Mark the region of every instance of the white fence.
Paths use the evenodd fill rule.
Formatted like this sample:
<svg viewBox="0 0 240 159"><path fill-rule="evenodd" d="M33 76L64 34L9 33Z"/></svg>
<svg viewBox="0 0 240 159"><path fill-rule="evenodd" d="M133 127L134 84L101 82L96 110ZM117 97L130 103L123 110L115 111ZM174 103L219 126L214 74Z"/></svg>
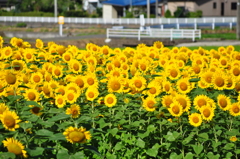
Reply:
<svg viewBox="0 0 240 159"><path fill-rule="evenodd" d="M177 24L181 23L188 24L209 23L234 23L237 21L237 17L206 17L202 18L145 18L145 24L151 25L162 24ZM93 24L113 24L117 25L128 24L139 24L140 26L140 19L138 18L117 18L113 19L93 18L78 18L64 17L64 22L67 23L72 23ZM7 16L0 16L0 22L36 22L41 23L45 22L52 23L58 23L58 17L27 17Z"/></svg>
<svg viewBox="0 0 240 159"><path fill-rule="evenodd" d="M138 29L122 29L112 28L108 28L106 33L107 39L117 37L138 38L139 41L142 38L170 38L171 42L174 39L185 39L183 38L189 39L189 38L195 41L195 38L201 38L201 30L197 29L198 30L188 29L157 29L149 28L144 30Z"/></svg>

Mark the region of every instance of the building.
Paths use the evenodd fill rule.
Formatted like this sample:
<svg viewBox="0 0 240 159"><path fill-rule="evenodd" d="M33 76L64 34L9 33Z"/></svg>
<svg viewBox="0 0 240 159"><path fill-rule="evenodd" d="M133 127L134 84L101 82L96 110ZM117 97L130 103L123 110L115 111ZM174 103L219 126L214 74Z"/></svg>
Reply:
<svg viewBox="0 0 240 159"><path fill-rule="evenodd" d="M229 17L236 16L237 14L237 0L184 0L167 0L165 7L165 10L169 9L172 12L170 13L174 13L177 9L178 8L183 8L185 11L194 12L198 10L201 10L202 12L202 16L205 17L220 17L224 16L225 17Z"/></svg>

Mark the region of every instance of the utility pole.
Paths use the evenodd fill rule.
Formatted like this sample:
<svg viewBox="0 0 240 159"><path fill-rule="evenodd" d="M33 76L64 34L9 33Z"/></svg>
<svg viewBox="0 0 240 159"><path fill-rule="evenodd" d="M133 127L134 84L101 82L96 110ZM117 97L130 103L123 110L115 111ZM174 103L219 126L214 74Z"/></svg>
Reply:
<svg viewBox="0 0 240 159"><path fill-rule="evenodd" d="M57 17L57 0L54 0L54 16Z"/></svg>
<svg viewBox="0 0 240 159"><path fill-rule="evenodd" d="M155 18L158 18L158 0L156 0L155 3Z"/></svg>
<svg viewBox="0 0 240 159"><path fill-rule="evenodd" d="M147 0L147 18L150 18L150 0Z"/></svg>
<svg viewBox="0 0 240 159"><path fill-rule="evenodd" d="M237 7L237 37L236 37L239 41L240 37L240 0L238 0Z"/></svg>

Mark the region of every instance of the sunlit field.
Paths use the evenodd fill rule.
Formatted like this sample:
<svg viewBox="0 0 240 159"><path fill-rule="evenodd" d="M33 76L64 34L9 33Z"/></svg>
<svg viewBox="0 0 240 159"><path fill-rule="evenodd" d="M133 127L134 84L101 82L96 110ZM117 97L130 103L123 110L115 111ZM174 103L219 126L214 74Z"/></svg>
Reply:
<svg viewBox="0 0 240 159"><path fill-rule="evenodd" d="M4 39L0 36L0 96L0 158L26 158L91 159L95 158L104 159L145 159L154 158L165 159L169 158L176 159L182 158L187 159L202 158L206 159L229 158L239 158L240 154L239 130L240 122L240 52L233 46L220 47L209 49L199 48L175 47L170 48L164 47L163 42L157 41L151 47L141 43L135 48L128 47L124 48L111 48L107 45L101 46L88 42L85 49L79 49L73 45L65 46L50 42L45 46L41 39L36 39L35 45L31 46L28 42L16 37L10 39L10 46L5 46Z"/></svg>

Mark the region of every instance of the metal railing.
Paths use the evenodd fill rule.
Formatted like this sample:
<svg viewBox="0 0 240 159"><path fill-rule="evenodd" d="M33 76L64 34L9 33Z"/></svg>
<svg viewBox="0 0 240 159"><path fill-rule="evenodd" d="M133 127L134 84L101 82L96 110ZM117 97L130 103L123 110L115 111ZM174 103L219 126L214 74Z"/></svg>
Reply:
<svg viewBox="0 0 240 159"><path fill-rule="evenodd" d="M237 17L205 17L201 18L145 18L145 24L153 25L158 24L176 24L181 23L190 24L195 23L193 24L202 23L234 23L237 21ZM138 18L115 18L111 19L95 18L80 18L64 17L64 22L67 23L72 23L93 24L115 24L119 25L126 24L139 24L140 26L140 19ZM58 21L58 17L36 17L8 16L0 16L0 22L36 22L41 23L45 22L50 23L57 23Z"/></svg>
<svg viewBox="0 0 240 159"><path fill-rule="evenodd" d="M170 38L171 42L174 39L189 39L189 38L195 41L195 38L201 38L201 30L197 29L196 30L190 29L158 29L148 28L143 30L139 29L124 29L112 28L108 28L106 34L107 39L119 37L136 38L139 40L141 40L141 38Z"/></svg>

